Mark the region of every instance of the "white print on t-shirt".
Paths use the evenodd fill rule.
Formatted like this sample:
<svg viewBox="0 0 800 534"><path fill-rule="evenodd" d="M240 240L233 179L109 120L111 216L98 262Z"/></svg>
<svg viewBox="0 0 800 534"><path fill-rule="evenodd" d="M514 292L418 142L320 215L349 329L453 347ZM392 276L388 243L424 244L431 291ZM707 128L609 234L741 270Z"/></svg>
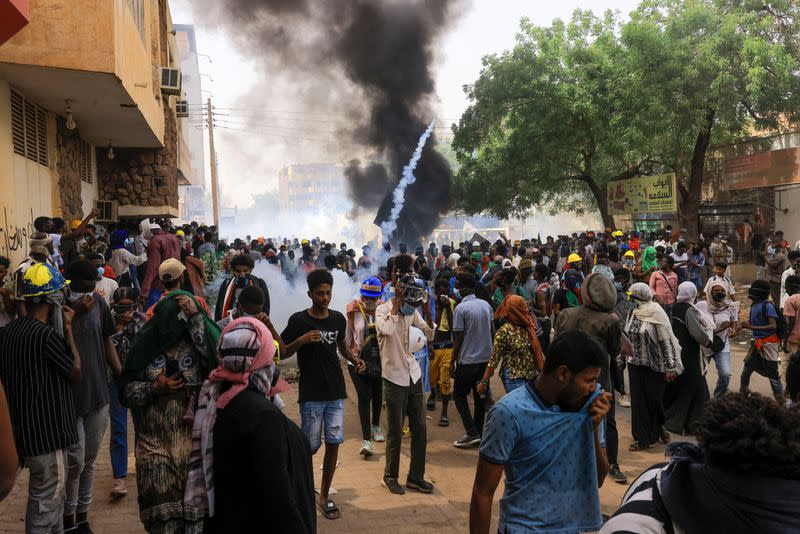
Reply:
<svg viewBox="0 0 800 534"><path fill-rule="evenodd" d="M327 344L335 344L338 336L338 330L336 331L320 331L321 338L321 342Z"/></svg>

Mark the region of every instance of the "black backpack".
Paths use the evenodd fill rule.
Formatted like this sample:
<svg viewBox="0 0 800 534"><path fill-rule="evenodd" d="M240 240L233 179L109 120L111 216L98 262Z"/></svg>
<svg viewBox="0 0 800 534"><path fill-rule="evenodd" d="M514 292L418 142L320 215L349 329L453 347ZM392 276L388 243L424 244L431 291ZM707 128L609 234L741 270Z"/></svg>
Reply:
<svg viewBox="0 0 800 534"><path fill-rule="evenodd" d="M768 323L767 310L767 306L772 305L777 315L776 324L776 333L779 339L783 341L787 339L790 333L788 324L781 310L771 302L767 301L762 308L763 321Z"/></svg>

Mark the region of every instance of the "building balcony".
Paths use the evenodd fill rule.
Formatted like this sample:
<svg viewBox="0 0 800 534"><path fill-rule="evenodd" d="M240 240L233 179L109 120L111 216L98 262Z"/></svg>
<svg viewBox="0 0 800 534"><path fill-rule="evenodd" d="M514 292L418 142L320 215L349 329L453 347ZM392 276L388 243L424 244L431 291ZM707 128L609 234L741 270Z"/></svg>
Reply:
<svg viewBox="0 0 800 534"><path fill-rule="evenodd" d="M160 28L157 3L140 0L30 0L30 22L0 47L0 77L27 97L47 109L63 115L66 100L70 100L73 117L84 139L96 146L114 145L120 147L159 148L164 146L164 110L160 88L160 68L168 55L163 37L151 35ZM0 0L1 5L10 0Z"/></svg>

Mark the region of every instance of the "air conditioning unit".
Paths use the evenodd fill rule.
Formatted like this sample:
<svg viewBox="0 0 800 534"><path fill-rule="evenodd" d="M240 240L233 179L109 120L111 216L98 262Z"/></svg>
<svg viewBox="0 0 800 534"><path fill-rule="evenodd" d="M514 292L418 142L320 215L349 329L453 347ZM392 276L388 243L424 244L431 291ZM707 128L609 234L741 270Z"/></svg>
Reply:
<svg viewBox="0 0 800 534"><path fill-rule="evenodd" d="M189 108L188 101L184 100L176 100L175 105L176 114L178 118L189 118Z"/></svg>
<svg viewBox="0 0 800 534"><path fill-rule="evenodd" d="M116 222L118 218L118 205L116 201L102 200L98 200L94 203L98 213L98 215L95 220L97 222L101 222L105 223Z"/></svg>
<svg viewBox="0 0 800 534"><path fill-rule="evenodd" d="M161 89L162 93L174 95L181 95L181 72L177 69L162 67L161 70Z"/></svg>

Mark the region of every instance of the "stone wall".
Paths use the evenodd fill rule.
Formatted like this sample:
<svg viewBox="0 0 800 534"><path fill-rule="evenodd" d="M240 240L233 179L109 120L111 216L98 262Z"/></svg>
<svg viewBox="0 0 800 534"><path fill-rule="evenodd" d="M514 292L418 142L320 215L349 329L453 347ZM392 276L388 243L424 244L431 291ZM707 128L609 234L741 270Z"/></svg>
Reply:
<svg viewBox="0 0 800 534"><path fill-rule="evenodd" d="M65 118L56 115L56 152L57 158L55 165L58 178L58 184L62 217L67 221L75 219L81 219L83 210L81 194L81 185L80 168L81 152L80 148L81 142L79 130L67 130Z"/></svg>
<svg viewBox="0 0 800 534"><path fill-rule="evenodd" d="M97 161L100 198L104 200L116 200L120 206L165 206L178 207L177 169L177 122L173 111L165 105L165 145L164 149L114 148L115 157L112 161L107 158L107 147L97 148Z"/></svg>

